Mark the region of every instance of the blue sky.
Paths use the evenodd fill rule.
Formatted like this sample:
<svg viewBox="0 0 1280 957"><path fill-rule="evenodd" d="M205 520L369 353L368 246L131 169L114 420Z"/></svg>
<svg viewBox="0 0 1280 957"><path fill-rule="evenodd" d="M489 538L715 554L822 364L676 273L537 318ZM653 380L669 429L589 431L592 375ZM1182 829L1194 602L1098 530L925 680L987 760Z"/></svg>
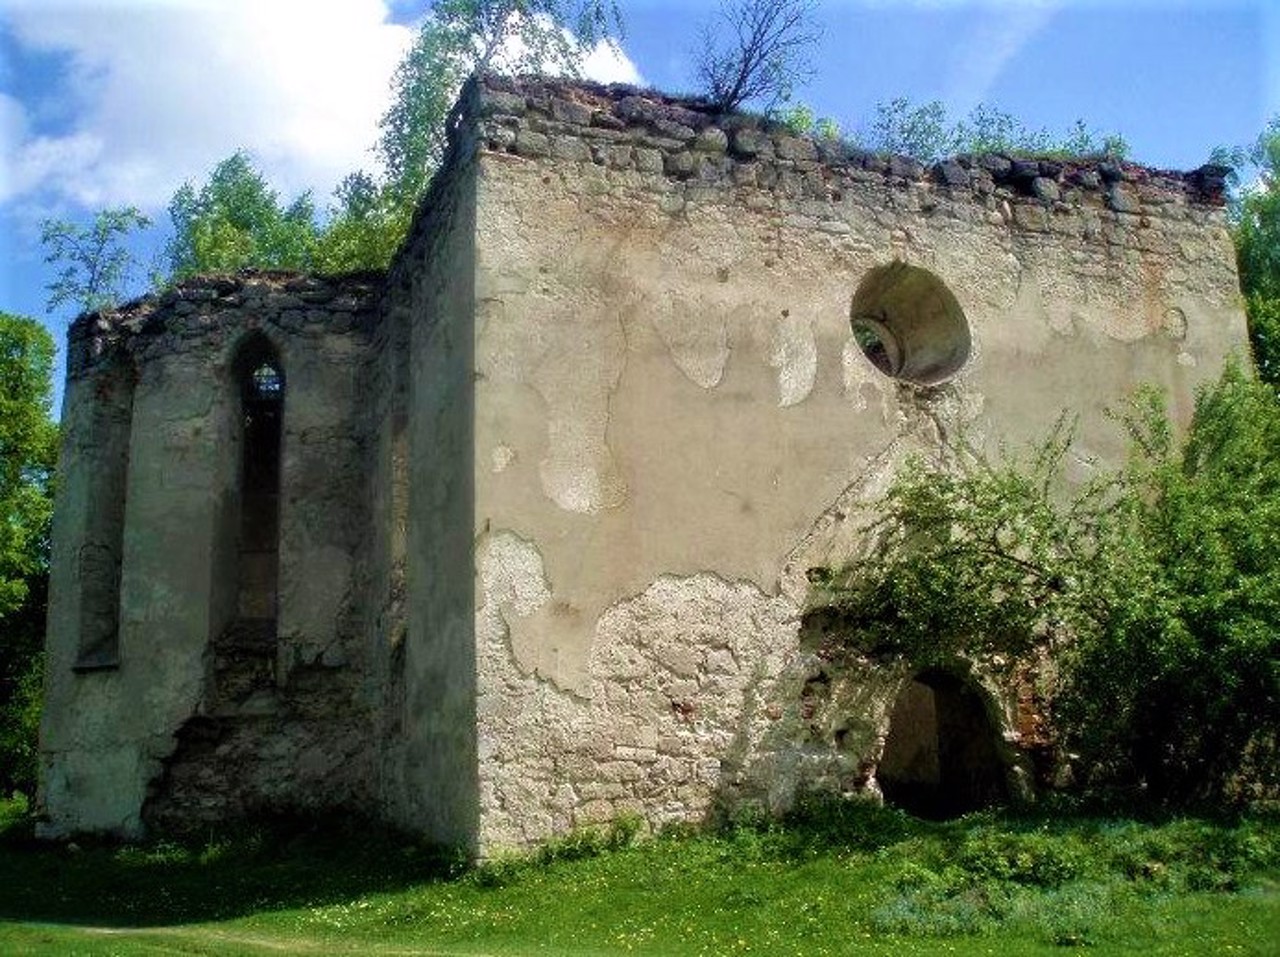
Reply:
<svg viewBox="0 0 1280 957"><path fill-rule="evenodd" d="M167 199L184 180L201 181L217 161L245 147L284 197L312 188L321 206L344 173L367 166L391 72L430 2L423 0L0 0L0 309L43 318L61 342L69 315L44 313L51 270L42 261L38 222L48 216L82 219L103 205L138 205L158 224L137 246L145 259L165 241ZM940 99L957 117L981 102L999 106L1032 127L1061 133L1079 117L1093 129L1124 134L1137 161L1164 168L1197 167L1215 145L1247 143L1280 108L1280 0L824 0L818 4L824 36L811 61L816 75L797 95L817 112L856 132L880 103L902 94L917 102ZM627 24L622 57L596 56L592 70L605 79L631 79L676 92L695 87L692 65L700 24L717 6L716 0L619 0Z"/></svg>

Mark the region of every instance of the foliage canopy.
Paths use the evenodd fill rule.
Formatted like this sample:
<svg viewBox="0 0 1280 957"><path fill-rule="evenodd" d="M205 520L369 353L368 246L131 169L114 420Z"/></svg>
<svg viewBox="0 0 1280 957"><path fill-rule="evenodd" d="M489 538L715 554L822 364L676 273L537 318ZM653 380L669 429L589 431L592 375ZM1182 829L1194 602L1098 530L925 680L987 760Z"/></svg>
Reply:
<svg viewBox="0 0 1280 957"><path fill-rule="evenodd" d="M381 133L375 148L384 170L387 189L397 198L411 203L420 197L444 153L446 120L465 78L476 69L511 73L540 72L578 75L584 51L622 31L620 16L613 0L438 0L392 77L392 103L379 122Z"/></svg>
<svg viewBox="0 0 1280 957"><path fill-rule="evenodd" d="M309 193L304 193L284 206L245 152L239 150L215 166L208 181L197 190L189 182L178 189L168 208L175 232L167 251L172 277L176 279L203 272L231 271L249 266L264 268L306 269L310 264L315 235L314 207Z"/></svg>
<svg viewBox="0 0 1280 957"><path fill-rule="evenodd" d="M0 795L16 788L34 794L36 767L35 752L41 681L41 664L50 523L52 511L52 481L58 432L50 417L53 341L47 330L33 320L0 312Z"/></svg>
<svg viewBox="0 0 1280 957"><path fill-rule="evenodd" d="M56 451L57 430L51 419L51 377L54 353L53 337L36 321L0 312L0 619L15 610L26 597L28 579L44 569L47 557L47 539L51 508L51 484Z"/></svg>
<svg viewBox="0 0 1280 957"><path fill-rule="evenodd" d="M1254 359L1260 378L1280 387L1280 115L1273 117L1251 146L1215 150L1211 160L1232 166L1238 188L1229 207L1242 289L1244 293ZM1241 186L1239 179L1250 171L1256 172L1256 179Z"/></svg>
<svg viewBox="0 0 1280 957"><path fill-rule="evenodd" d="M134 206L103 209L97 212L88 227L64 220L48 219L41 223L41 242L46 251L45 262L60 267L56 277L46 287L50 294L46 307L50 312L69 302L80 313L114 305L121 298L135 260L123 244L124 237L134 230L149 226L151 221Z"/></svg>
<svg viewBox="0 0 1280 957"><path fill-rule="evenodd" d="M380 177L361 170L350 174L338 188L328 222L318 235L313 258L317 270L330 273L385 268L406 234L416 206L443 157L447 143L446 122L464 80L473 71L578 73L584 53L598 42L610 40L622 30L617 5L611 0L438 0L391 79L392 103L379 121L380 135L373 149L382 168Z"/></svg>
<svg viewBox="0 0 1280 957"><path fill-rule="evenodd" d="M866 557L834 572L817 570L819 602L838 612L853 642L872 653L899 654L923 665L971 655L1024 656L1042 642L1054 648L1061 680L1052 709L1066 748L1079 754L1093 784L1142 788L1156 799L1172 803L1248 799L1247 785L1280 786L1280 457L1280 397L1231 364L1215 385L1200 391L1189 433L1178 442L1156 395L1141 392L1122 419L1132 439L1132 458L1124 469L1071 489L1063 478L1071 431L1062 426L1032 455L995 465L964 445L951 450L945 463L930 466L918 461L902 471L885 498L874 547Z"/></svg>

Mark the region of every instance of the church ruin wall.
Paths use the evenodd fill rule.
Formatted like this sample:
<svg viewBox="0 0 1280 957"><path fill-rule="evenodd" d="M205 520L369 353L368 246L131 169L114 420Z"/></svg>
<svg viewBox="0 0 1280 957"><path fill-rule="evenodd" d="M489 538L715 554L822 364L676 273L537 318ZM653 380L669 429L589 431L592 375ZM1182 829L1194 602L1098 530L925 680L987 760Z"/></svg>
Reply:
<svg viewBox="0 0 1280 957"><path fill-rule="evenodd" d="M931 456L957 431L990 448L1040 438L1063 411L1080 417L1076 478L1123 455L1123 439L1104 416L1139 382L1160 386L1185 421L1195 393L1247 339L1217 169L1178 174L1107 161L962 156L931 167L800 137L755 116L718 117L696 102L592 83L489 78L468 84L450 122L451 149L389 274L326 279L273 272L203 277L111 312L81 317L71 330L53 559L43 791L47 833L173 829L265 810L355 807L483 854L631 812L656 822L699 819L721 804L786 808L804 788L873 792L896 698L913 678L905 666L838 654L804 615L808 569L857 555L877 497L911 454ZM955 663L987 708L1014 793L1025 783L1029 720L1015 676L983 663ZM243 518L245 421L280 416L278 502L268 481L253 493L274 538ZM246 405L246 385L265 365L264 391ZM271 369L279 373L284 405L270 405Z"/></svg>
<svg viewBox="0 0 1280 957"><path fill-rule="evenodd" d="M172 831L284 806L367 805L369 794L369 715L373 695L363 682L366 658L353 559L366 533L359 391L377 286L367 276L330 281L289 274L250 273L196 278L120 309L82 317L71 328L52 586L47 701L42 737L44 759L43 802L51 833L88 829L138 835L145 824ZM239 352L253 340L270 346L286 376L279 468L278 521L262 531L280 568L266 607L242 608L245 567L257 558L240 550L244 433ZM86 576L86 544L106 554L98 565L117 577L117 621L109 651L86 637L85 603L100 589ZM112 535L92 532L105 522L118 521L117 553L110 553Z"/></svg>
<svg viewBox="0 0 1280 957"><path fill-rule="evenodd" d="M936 455L941 438L960 430L991 447L1040 438L1063 412L1080 416L1079 478L1122 455L1123 439L1103 415L1141 381L1163 387L1184 420L1195 388L1246 342L1237 281L1221 204L1221 169L1174 174L1111 161L962 156L933 167L801 137L757 117L717 117L694 102L591 84L489 79L463 99L482 141L477 191L475 460L479 757L482 846L521 844L622 813L685 821L743 800L783 809L806 787L872 791L894 699L909 676L902 668L849 660L837 668L801 637L807 568L855 555L874 500L909 454ZM1008 676L989 675L992 700L1013 790L1025 789L1017 689ZM850 323L889 330L906 355L872 361ZM946 323L909 328L909 313L961 313L964 337L946 341Z"/></svg>

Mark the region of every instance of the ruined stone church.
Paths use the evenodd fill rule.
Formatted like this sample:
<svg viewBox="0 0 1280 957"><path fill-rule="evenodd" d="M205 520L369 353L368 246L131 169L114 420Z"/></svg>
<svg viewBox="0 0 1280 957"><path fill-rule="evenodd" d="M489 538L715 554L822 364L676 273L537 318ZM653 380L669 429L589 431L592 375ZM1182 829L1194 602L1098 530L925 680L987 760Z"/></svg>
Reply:
<svg viewBox="0 0 1280 957"><path fill-rule="evenodd" d="M53 557L41 803L44 833L99 832L133 836L280 810L354 809L481 854L632 812L657 825L747 803L779 810L805 789L896 794L924 810L943 796L960 807L1022 794L1033 784L1034 713L1012 676L985 662L915 674L905 665L825 655L807 620L808 570L856 555L877 497L911 454L931 455L958 428L994 445L1041 438L1065 409L1080 416L1080 474L1123 455L1123 439L1103 415L1139 383L1156 383L1185 421L1196 387L1247 346L1218 170L1172 173L1112 162L963 156L931 167L798 136L755 116L717 116L702 105L639 90L560 81L472 80L449 122L450 151L387 274L332 277L256 272L195 278L116 310L82 316L71 328Z"/></svg>

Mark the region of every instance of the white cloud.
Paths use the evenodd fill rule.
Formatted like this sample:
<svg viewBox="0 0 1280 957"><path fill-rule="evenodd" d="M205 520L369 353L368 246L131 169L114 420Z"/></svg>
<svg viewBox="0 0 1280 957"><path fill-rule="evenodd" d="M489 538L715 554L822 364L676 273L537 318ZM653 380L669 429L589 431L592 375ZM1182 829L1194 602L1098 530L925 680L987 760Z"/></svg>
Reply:
<svg viewBox="0 0 1280 957"><path fill-rule="evenodd" d="M636 66L626 55L618 45L607 41L599 41L583 59L582 70L584 77L604 83L623 83L635 85L643 85L644 81Z"/></svg>
<svg viewBox="0 0 1280 957"><path fill-rule="evenodd" d="M1004 69L1040 31L1044 29L1063 4L1060 0L1023 0L1015 7L1002 7L994 4L985 9L980 6L975 10L974 30L956 44L957 58L950 65L947 75L948 100L958 113L965 113L985 100Z"/></svg>
<svg viewBox="0 0 1280 957"><path fill-rule="evenodd" d="M381 0L346 0L340 3L276 2L95 3L10 6L8 17L14 36L25 48L66 53L69 67L61 94L73 101L75 121L67 133L5 141L5 197L40 188L58 193L65 201L84 206L130 203L154 209L162 204L183 179L202 177L216 162L241 146L252 151L275 186L288 194L311 186L326 193L345 172L367 163L367 152L388 97L388 77L412 36L410 29L385 22L386 10Z"/></svg>
<svg viewBox="0 0 1280 957"><path fill-rule="evenodd" d="M585 52L570 30L562 29L563 36L569 47L580 55L578 66L583 78L603 83L623 83L640 86L644 81L636 66L615 41L606 39L599 41ZM521 36L518 29L520 14L512 14L507 23L508 33L490 62L490 68L502 72L519 72L525 68L525 59L530 49ZM541 68L554 75L562 73L559 65L553 62L542 64ZM537 14L536 20L544 29L553 23L546 14Z"/></svg>
<svg viewBox="0 0 1280 957"><path fill-rule="evenodd" d="M0 93L0 202L27 200L39 192L42 204L89 207L130 203L157 212L184 180L202 180L216 163L240 147L249 150L273 186L287 197L312 188L322 206L345 173L372 165L370 149L377 137L377 121L388 105L390 75L413 38L414 28L390 22L387 0L0 0L0 10L15 40L26 50L66 54L68 69L56 88L36 91L39 96L59 96L61 112L74 118L68 128L50 132L39 128L37 106ZM622 52L601 43L586 57L586 75L605 81L639 82L637 70Z"/></svg>

